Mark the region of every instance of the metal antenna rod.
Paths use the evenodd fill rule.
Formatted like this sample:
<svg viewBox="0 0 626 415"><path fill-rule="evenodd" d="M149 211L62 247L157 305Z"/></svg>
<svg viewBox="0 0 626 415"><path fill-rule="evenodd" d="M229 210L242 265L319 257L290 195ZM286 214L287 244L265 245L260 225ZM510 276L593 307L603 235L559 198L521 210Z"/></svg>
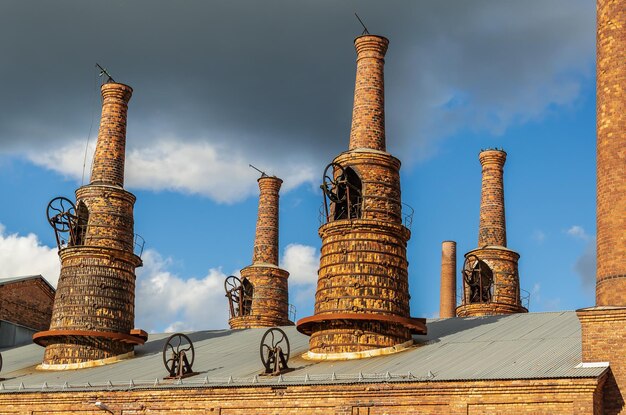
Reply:
<svg viewBox="0 0 626 415"><path fill-rule="evenodd" d="M368 30L365 25L356 12L354 13L361 25L363 26L364 30L362 33L362 35L366 34L370 34Z"/></svg>
<svg viewBox="0 0 626 415"><path fill-rule="evenodd" d="M108 79L107 80L106 82L115 82L114 80L105 68L104 68L97 63L96 62L96 67L101 71L99 75L101 78L101 76L106 75Z"/></svg>
<svg viewBox="0 0 626 415"><path fill-rule="evenodd" d="M263 171L262 171L256 167L251 164L249 164L249 168L250 167L262 174L262 177L267 177L268 175Z"/></svg>

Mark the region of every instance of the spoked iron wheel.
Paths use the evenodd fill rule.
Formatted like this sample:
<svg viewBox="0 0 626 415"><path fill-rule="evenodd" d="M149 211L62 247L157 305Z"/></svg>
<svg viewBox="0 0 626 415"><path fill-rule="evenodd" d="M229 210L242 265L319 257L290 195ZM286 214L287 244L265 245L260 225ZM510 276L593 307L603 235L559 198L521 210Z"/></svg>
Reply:
<svg viewBox="0 0 626 415"><path fill-rule="evenodd" d="M234 276L230 276L225 279L224 283L224 287L227 294L229 293L233 293L233 295L238 292L239 287L243 286L241 281L238 277Z"/></svg>
<svg viewBox="0 0 626 415"><path fill-rule="evenodd" d="M48 221L53 228L58 232L64 233L70 231L73 219L76 217L76 208L72 201L64 197L56 197L49 202L46 210Z"/></svg>
<svg viewBox="0 0 626 415"><path fill-rule="evenodd" d="M340 203L344 201L346 197L345 193L341 196L339 196L339 187L346 181L344 168L339 163L332 163L328 164L324 171L323 175L321 188L330 201L334 203Z"/></svg>
<svg viewBox="0 0 626 415"><path fill-rule="evenodd" d="M169 373L170 377L181 377L192 373L192 367L195 357L194 347L189 337L181 333L177 333L170 336L167 340L163 348L163 361L165 366Z"/></svg>
<svg viewBox="0 0 626 415"><path fill-rule="evenodd" d="M278 374L288 368L287 364L289 359L290 351L290 344L286 334L281 328L271 328L265 332L262 338L260 346L260 354L261 360L265 368L265 374Z"/></svg>

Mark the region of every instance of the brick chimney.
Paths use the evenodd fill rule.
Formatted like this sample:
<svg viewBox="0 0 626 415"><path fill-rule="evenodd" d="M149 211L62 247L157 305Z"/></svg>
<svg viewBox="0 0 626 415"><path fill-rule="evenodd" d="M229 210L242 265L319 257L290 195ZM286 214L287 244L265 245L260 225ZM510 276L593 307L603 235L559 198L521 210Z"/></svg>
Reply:
<svg viewBox="0 0 626 415"><path fill-rule="evenodd" d="M503 170L506 159L506 152L499 150L486 150L479 153L479 158L482 168L482 181L478 248L489 245L507 247L504 201Z"/></svg>
<svg viewBox="0 0 626 415"><path fill-rule="evenodd" d="M440 318L450 318L456 316L456 241L444 241L442 244L441 269L440 307Z"/></svg>
<svg viewBox="0 0 626 415"><path fill-rule="evenodd" d="M128 103L132 94L132 88L126 85L115 83L105 83L101 88L102 100L102 112L97 144L92 167L91 184L105 184L114 186L123 187L124 179L125 150Z"/></svg>
<svg viewBox="0 0 626 415"><path fill-rule="evenodd" d="M582 327L582 347L583 363L608 362L610 371L604 386L603 414L626 414L626 176L626 67L625 52L626 48L626 0L597 0L597 7L597 213L597 246L596 307L576 310Z"/></svg>
<svg viewBox="0 0 626 415"><path fill-rule="evenodd" d="M249 302L242 314L233 316L229 320L230 327L234 329L282 326L295 324L289 320L288 285L288 272L278 267L279 259L278 253L279 221L279 190L283 182L280 178L264 175L258 179L260 191L258 214L252 264L241 270L242 283L246 288L246 295L252 293L251 298L242 300Z"/></svg>
<svg viewBox="0 0 626 415"><path fill-rule="evenodd" d="M387 39L383 37L367 35L357 38L355 44L357 55L357 66L352 120L349 149L366 148L382 151L386 151L385 134L384 88L384 57L389 43Z"/></svg>
<svg viewBox="0 0 626 415"><path fill-rule="evenodd" d="M507 154L504 150L488 149L480 152L479 158L482 168L482 180L478 248L466 253L462 274L463 282L463 296L461 304L456 310L457 316L462 317L519 313L528 311L522 304L518 267L519 254L507 248L504 200L503 169Z"/></svg>
<svg viewBox="0 0 626 415"><path fill-rule="evenodd" d="M403 224L399 169L400 161L385 151L383 64L388 42L386 38L373 35L356 37L357 65L352 125L349 151L340 154L327 166L323 187L325 191L326 223L319 228L322 243L314 315L297 321L297 330L311 336L307 358L315 360L356 359L397 352L413 344L412 334L426 334L425 319L410 318L406 246L411 233Z"/></svg>
<svg viewBox="0 0 626 415"><path fill-rule="evenodd" d="M71 238L67 245L60 248L61 270L49 330L37 333L32 337L36 343L46 347L43 362L39 369L54 370L76 369L110 363L132 355L134 346L146 342L147 333L134 329L135 268L142 265L141 259L134 253L134 229L133 210L135 196L123 189L124 161L127 105L133 89L126 85L110 82L101 86L103 100L101 121L90 184L76 190L76 220L72 223Z"/></svg>

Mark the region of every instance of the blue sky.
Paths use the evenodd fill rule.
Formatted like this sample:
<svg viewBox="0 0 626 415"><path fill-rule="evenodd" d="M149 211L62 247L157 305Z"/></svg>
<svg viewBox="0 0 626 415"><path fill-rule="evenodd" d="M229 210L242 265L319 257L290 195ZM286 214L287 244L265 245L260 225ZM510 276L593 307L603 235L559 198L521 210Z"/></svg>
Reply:
<svg viewBox="0 0 626 415"><path fill-rule="evenodd" d="M89 160L97 132L100 105L96 95L95 61L105 65L116 79L135 88L129 111L126 188L136 194L135 231L146 239L145 266L137 272L137 326L152 331L226 327L226 301L222 293L222 280L251 263L257 204L256 172L247 166L249 162L284 179L280 211L280 250L284 268L291 272L290 295L300 318L312 314L318 251L318 210L322 200L318 183L325 165L348 144L355 65L352 39L362 31L352 13L357 10L372 32L390 38L386 69L387 150L402 160L402 200L416 209L408 248L412 316L432 317L438 314L441 241L456 240L459 270L464 253L476 247L481 175L478 153L482 148L501 147L509 153L504 171L508 246L520 253L521 287L531 293L530 311L545 311L585 307L594 304L595 210L595 4L582 1L474 1L462 2L313 2L189 2L181 9L156 1L146 10L138 3L113 2L110 10L93 3L61 2L53 7L44 3L6 2L0 6L0 47L6 56L0 74L8 83L0 99L0 225L0 277L40 273L53 282L58 276L55 240L44 214L48 200L59 195L71 197L81 181L84 154L92 119ZM68 17L70 8L79 19Z"/></svg>

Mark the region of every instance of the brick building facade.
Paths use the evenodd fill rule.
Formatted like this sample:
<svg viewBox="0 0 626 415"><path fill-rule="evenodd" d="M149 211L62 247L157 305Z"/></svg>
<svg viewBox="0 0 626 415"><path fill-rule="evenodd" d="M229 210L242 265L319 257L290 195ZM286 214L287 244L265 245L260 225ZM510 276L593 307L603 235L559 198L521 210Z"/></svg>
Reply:
<svg viewBox="0 0 626 415"><path fill-rule="evenodd" d="M0 320L2 320L36 330L45 330L49 327L55 293L54 289L41 275L33 276L21 277L4 279L0 280Z"/></svg>

